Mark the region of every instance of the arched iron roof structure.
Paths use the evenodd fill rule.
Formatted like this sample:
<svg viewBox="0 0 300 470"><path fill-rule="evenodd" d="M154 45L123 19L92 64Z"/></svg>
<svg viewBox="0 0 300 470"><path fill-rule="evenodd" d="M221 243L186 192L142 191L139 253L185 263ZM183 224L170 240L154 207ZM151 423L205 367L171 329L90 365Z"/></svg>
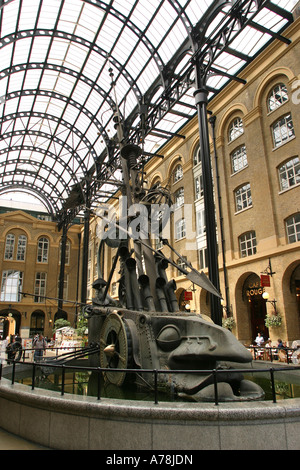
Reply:
<svg viewBox="0 0 300 470"><path fill-rule="evenodd" d="M180 134L180 128L196 114L194 91L194 64L200 65L211 98L231 79L239 80L238 73L274 38L290 43L283 30L293 21L292 11L295 1L285 0L177 0L0 0L0 194L17 190L33 194L39 198L50 213L60 219L67 216L72 217L89 201L89 206L107 198L120 186L122 178L118 155L119 149L113 119L117 105L124 125L124 138L140 145L143 150L142 159L151 158L172 136Z"/></svg>

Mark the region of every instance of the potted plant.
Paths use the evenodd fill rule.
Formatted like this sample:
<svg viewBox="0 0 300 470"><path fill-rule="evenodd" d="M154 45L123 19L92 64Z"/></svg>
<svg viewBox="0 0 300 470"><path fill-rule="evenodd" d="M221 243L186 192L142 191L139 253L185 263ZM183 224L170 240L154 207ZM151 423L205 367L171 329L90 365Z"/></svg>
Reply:
<svg viewBox="0 0 300 470"><path fill-rule="evenodd" d="M271 314L272 315L267 315L265 319L265 324L267 328L274 327L280 327L282 324L282 318L278 313L277 315Z"/></svg>
<svg viewBox="0 0 300 470"><path fill-rule="evenodd" d="M223 318L222 321L222 327L227 329L231 331L232 329L235 325L235 321L233 316L229 316L231 317Z"/></svg>

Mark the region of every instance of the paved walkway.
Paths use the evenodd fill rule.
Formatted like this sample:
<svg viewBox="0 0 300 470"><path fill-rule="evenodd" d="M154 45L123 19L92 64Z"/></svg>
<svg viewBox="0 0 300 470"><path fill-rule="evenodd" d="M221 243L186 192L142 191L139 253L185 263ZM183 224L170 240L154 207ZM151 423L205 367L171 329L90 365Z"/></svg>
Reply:
<svg viewBox="0 0 300 470"><path fill-rule="evenodd" d="M10 433L0 428L0 450L50 450L46 448L32 442L26 440L20 437Z"/></svg>

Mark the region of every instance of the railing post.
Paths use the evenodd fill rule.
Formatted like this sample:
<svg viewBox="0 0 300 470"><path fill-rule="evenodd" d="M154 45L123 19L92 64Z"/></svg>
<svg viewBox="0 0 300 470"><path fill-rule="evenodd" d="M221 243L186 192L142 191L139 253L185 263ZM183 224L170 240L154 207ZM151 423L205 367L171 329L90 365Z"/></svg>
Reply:
<svg viewBox="0 0 300 470"><path fill-rule="evenodd" d="M271 382L272 387L272 391L273 403L276 403L276 394L275 390L274 373L274 368L270 368Z"/></svg>
<svg viewBox="0 0 300 470"><path fill-rule="evenodd" d="M32 374L32 390L34 390L35 384L35 371L36 367L35 363L33 363Z"/></svg>
<svg viewBox="0 0 300 470"><path fill-rule="evenodd" d="M97 370L98 376L98 392L97 399L100 400L101 400L101 395L100 397L101 393L101 369L102 368L98 367L98 372Z"/></svg>
<svg viewBox="0 0 300 470"><path fill-rule="evenodd" d="M218 394L217 377L217 372L215 368L213 371L214 386L215 398L215 405L218 405L219 404L218 399Z"/></svg>
<svg viewBox="0 0 300 470"><path fill-rule="evenodd" d="M13 359L12 374L12 382L11 382L13 386L15 379L15 368L16 364L14 360Z"/></svg>
<svg viewBox="0 0 300 470"><path fill-rule="evenodd" d="M158 373L156 369L152 372L154 372L154 388L155 400L155 404L158 404L158 388L157 390L158 382Z"/></svg>
<svg viewBox="0 0 300 470"><path fill-rule="evenodd" d="M62 397L64 395L65 379L65 367L66 366L62 365L62 386L61 393Z"/></svg>

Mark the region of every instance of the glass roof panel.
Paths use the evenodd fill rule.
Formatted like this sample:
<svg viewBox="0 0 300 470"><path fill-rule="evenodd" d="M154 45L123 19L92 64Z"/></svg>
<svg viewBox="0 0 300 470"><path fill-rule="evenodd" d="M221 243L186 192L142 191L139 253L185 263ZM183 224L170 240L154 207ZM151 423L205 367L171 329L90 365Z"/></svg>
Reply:
<svg viewBox="0 0 300 470"><path fill-rule="evenodd" d="M155 152L196 113L192 88L184 86L188 71L191 80L191 59L196 45L192 43L188 33L197 25L205 26L202 18L210 7L222 3L211 0L138 0L113 0L109 1L91 0L14 0L3 4L0 13L0 162L10 162L9 175L5 175L4 166L0 171L0 197L2 182L6 192L8 180L19 182L18 190L23 184L25 190L40 188L47 207L52 207L53 212L59 212L71 186L86 176L86 171L91 170L96 179L107 170L102 162L110 162L113 166L111 178L120 178L118 158L119 147L112 118L118 106L126 129L126 139L137 139L135 132L139 130L141 105L146 105L147 132L142 144L146 152ZM263 3L245 0L243 14L249 16L253 22L242 28L235 21L231 36L227 38L230 49L215 51L213 62L208 71L209 98L213 97L229 79L221 73L237 74L246 62L233 53L234 48L249 60L272 38L272 32L279 32L292 20L288 14L295 4L294 0L273 0L267 9ZM227 16L232 4L236 9L239 2L232 2L224 7L223 12L214 11L199 48L207 50L208 35L212 35L214 40L220 38L221 29L227 21L230 26L236 16ZM98 192L111 191L112 187L103 180ZM183 46L187 57L178 64L183 55L177 55ZM272 3L287 10L286 14L280 9L272 8ZM165 137L159 132L160 128L165 131ZM37 178L33 178L33 172L37 172ZM199 32L194 30L193 38ZM99 175L94 172L98 167Z"/></svg>

